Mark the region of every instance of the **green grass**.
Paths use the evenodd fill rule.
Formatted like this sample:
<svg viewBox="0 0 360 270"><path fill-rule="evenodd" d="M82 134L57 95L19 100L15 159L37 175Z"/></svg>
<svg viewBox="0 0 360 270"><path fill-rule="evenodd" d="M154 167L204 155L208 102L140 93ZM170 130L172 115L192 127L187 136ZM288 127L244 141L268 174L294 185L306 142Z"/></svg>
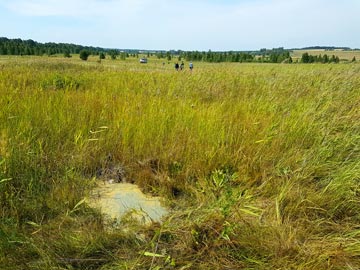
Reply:
<svg viewBox="0 0 360 270"><path fill-rule="evenodd" d="M323 65L217 64L195 63L195 71L174 72L173 63L162 66L162 60L150 59L149 64L139 65L136 60L116 61L107 60L97 63L95 58L83 63L75 57L71 59L39 57L0 58L0 262L3 269L288 269L356 269L360 267L359 195L360 157L360 67L356 64ZM82 202L95 184L97 171L107 166L109 154L113 162L124 167L128 178L138 184L144 191L164 197L171 212L163 223L144 227L128 218L110 227L102 215Z"/></svg>

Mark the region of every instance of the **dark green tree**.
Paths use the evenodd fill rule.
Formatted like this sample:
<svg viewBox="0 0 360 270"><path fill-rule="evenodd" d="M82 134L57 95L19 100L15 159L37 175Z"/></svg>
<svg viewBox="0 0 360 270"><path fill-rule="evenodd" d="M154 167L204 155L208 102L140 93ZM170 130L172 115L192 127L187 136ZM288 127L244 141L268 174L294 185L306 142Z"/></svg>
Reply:
<svg viewBox="0 0 360 270"><path fill-rule="evenodd" d="M272 53L270 56L270 62L275 63L279 62L278 61L279 55L276 53Z"/></svg>
<svg viewBox="0 0 360 270"><path fill-rule="evenodd" d="M120 53L116 50L109 50L108 53L113 61L114 60L116 59L116 58L119 54Z"/></svg>
<svg viewBox="0 0 360 270"><path fill-rule="evenodd" d="M65 50L64 53L64 57L67 58L71 58L71 54L70 54L69 50Z"/></svg>
<svg viewBox="0 0 360 270"><path fill-rule="evenodd" d="M329 58L327 54L324 54L323 58L322 59L322 63L328 63L329 62Z"/></svg>
<svg viewBox="0 0 360 270"><path fill-rule="evenodd" d="M88 57L90 54L87 50L81 50L80 53L80 59L85 60L83 61L87 61Z"/></svg>
<svg viewBox="0 0 360 270"><path fill-rule="evenodd" d="M332 55L329 61L331 63L336 63L336 59L335 55Z"/></svg>
<svg viewBox="0 0 360 270"><path fill-rule="evenodd" d="M172 57L170 52L167 52L166 55L168 61L171 61Z"/></svg>
<svg viewBox="0 0 360 270"><path fill-rule="evenodd" d="M316 57L312 55L309 55L309 58L308 63L314 63L316 61Z"/></svg>
<svg viewBox="0 0 360 270"><path fill-rule="evenodd" d="M301 58L301 62L304 63L309 63L310 59L310 57L308 53L306 52L307 53L303 53Z"/></svg>
<svg viewBox="0 0 360 270"><path fill-rule="evenodd" d="M323 56L320 54L317 59L317 63L318 62L322 63L323 61Z"/></svg>

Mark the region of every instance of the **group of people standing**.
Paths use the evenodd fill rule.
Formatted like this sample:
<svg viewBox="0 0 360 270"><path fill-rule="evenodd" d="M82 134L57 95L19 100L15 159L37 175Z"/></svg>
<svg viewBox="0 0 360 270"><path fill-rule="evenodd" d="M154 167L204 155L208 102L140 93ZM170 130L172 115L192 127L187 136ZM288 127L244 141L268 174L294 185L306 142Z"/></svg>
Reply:
<svg viewBox="0 0 360 270"><path fill-rule="evenodd" d="M179 64L177 61L175 64L175 69L176 71L183 70L184 68L184 64L183 60L179 66ZM189 66L190 71L194 70L193 69L193 63L191 62L190 61Z"/></svg>

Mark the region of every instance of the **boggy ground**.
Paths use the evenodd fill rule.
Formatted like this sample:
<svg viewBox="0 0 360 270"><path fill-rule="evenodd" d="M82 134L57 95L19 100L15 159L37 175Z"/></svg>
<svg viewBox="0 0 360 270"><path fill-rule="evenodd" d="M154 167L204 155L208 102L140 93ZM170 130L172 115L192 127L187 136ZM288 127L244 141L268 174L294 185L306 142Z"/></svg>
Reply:
<svg viewBox="0 0 360 270"><path fill-rule="evenodd" d="M0 261L1 269L96 269L100 270L127 269L356 269L360 268L359 187L360 163L360 67L356 64L323 65L279 64L211 64L195 63L193 71L174 72L172 63L162 66L161 61L150 61L146 66L130 60L123 61L81 62L76 59L18 57L2 59L0 69ZM130 217L109 224L99 212L88 205L84 199L98 182L98 172L109 168L108 155L114 164L120 164L128 181L135 182L147 193L164 197L171 212L159 223L143 226Z"/></svg>

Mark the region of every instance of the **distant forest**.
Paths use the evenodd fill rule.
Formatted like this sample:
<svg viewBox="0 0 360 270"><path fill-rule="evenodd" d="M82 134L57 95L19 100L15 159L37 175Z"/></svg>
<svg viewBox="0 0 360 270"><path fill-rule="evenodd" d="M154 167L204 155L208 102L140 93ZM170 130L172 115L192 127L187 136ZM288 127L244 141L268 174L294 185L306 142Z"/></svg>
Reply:
<svg viewBox="0 0 360 270"><path fill-rule="evenodd" d="M139 54L150 56L155 56L160 59L171 61L175 59L179 61L183 60L192 61L199 61L219 63L222 62L252 62L275 63L293 63L290 54L293 50L288 50L281 47L272 49L261 49L257 51L249 51L245 52L237 51L220 52L206 51L173 51L144 51L132 49L123 50L86 46L64 43L40 43L33 40L11 39L4 37L0 37L0 55L35 55L39 56L46 55L50 56L62 54L65 57L71 57L72 54L89 55L97 55L103 60L107 54L112 59L119 59L124 60L129 57L139 57ZM350 49L346 47L342 48L334 47L310 47L307 49L325 49L329 50L340 49ZM310 59L305 58L303 63L320 62L324 59L312 58L310 55Z"/></svg>
<svg viewBox="0 0 360 270"><path fill-rule="evenodd" d="M329 51L338 50L342 50L346 51L353 50L360 50L358 49L352 49L348 47L343 47L327 46L313 46L309 47L305 47L300 49L301 50L325 50Z"/></svg>
<svg viewBox="0 0 360 270"><path fill-rule="evenodd" d="M44 55L67 54L79 54L81 50L86 50L93 54L98 54L104 50L103 48L86 46L77 45L73 44L59 43L55 43L51 42L47 43L41 43L31 40L13 39L9 39L4 37L0 37L0 55Z"/></svg>

